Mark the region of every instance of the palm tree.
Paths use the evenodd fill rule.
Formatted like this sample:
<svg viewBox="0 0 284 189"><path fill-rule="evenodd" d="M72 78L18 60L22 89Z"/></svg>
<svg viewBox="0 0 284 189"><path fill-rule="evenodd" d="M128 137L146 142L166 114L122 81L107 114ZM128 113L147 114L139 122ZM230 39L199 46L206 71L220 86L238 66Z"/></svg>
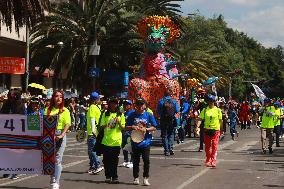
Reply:
<svg viewBox="0 0 284 189"><path fill-rule="evenodd" d="M62 3L58 5L53 5L50 9L50 14L43 20L35 26L32 32L32 64L35 66L40 66L42 71L46 68L53 68L58 75L61 73L68 73L67 82L74 83L79 78L83 85L89 84L86 76L89 67L91 66L89 53L90 47L93 43L97 39L102 49L98 60L99 68L106 69L111 66L119 66L124 61L128 62L128 56L131 60L137 56L136 50L142 49L142 47L136 46L128 41L139 37L134 32L131 18L129 22L129 16L124 14L123 6L126 1L116 0L99 0L95 1L91 0L85 0L83 5L76 0L71 0L67 3Z"/></svg>
<svg viewBox="0 0 284 189"><path fill-rule="evenodd" d="M44 16L44 10L49 8L49 0L16 0L18 1L12 0L1 0L0 3L0 14L1 12L0 21L2 22L8 27L10 31L12 30L13 20L15 21L15 26L16 32L19 32L19 28L23 27L25 25L30 28L31 26L35 25L37 19Z"/></svg>

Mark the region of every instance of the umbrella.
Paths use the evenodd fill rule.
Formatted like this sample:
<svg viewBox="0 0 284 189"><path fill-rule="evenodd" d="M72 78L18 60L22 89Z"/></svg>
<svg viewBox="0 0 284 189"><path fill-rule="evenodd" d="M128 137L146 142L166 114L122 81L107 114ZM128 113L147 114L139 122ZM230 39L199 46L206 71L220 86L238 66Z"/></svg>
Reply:
<svg viewBox="0 0 284 189"><path fill-rule="evenodd" d="M66 99L75 98L78 96L76 94L70 91L64 91L64 98Z"/></svg>
<svg viewBox="0 0 284 189"><path fill-rule="evenodd" d="M214 76L213 77L209 77L204 83L203 85L207 86L208 85L214 84L216 82L218 82L216 81L220 78Z"/></svg>
<svg viewBox="0 0 284 189"><path fill-rule="evenodd" d="M27 86L35 88L39 89L44 90L46 89L43 85L35 83L32 83Z"/></svg>

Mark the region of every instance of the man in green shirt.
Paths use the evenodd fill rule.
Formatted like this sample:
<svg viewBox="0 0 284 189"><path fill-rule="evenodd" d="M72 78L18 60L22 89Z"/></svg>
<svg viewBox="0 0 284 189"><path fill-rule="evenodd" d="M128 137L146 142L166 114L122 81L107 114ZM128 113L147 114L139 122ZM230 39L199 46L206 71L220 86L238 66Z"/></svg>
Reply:
<svg viewBox="0 0 284 189"><path fill-rule="evenodd" d="M274 122L273 117L274 119L274 115L275 107L270 104L271 100L267 98L265 99L264 100L264 105L259 111L260 114L262 114L262 122L260 127L261 131L261 141L263 153L266 154L267 146L267 139L266 141L267 137L269 142L268 146L269 152L271 155L273 152L272 147L274 139L273 134L274 126Z"/></svg>
<svg viewBox="0 0 284 189"><path fill-rule="evenodd" d="M88 138L87 142L88 146L88 153L90 161L90 168L87 172L91 174L96 174L103 170L103 166L100 166L100 162L99 158L94 150L93 151L96 142L96 138L98 134L97 126L98 126L101 114L100 99L100 95L96 92L92 92L90 95L90 106L87 113L87 130Z"/></svg>
<svg viewBox="0 0 284 189"><path fill-rule="evenodd" d="M281 126L281 119L283 119L284 115L283 117L283 112L281 108L280 107L280 103L281 102L277 101L275 103L274 101L274 106L275 110L274 113L275 113L273 118L274 124L274 131L276 135L276 147L280 147L280 142Z"/></svg>

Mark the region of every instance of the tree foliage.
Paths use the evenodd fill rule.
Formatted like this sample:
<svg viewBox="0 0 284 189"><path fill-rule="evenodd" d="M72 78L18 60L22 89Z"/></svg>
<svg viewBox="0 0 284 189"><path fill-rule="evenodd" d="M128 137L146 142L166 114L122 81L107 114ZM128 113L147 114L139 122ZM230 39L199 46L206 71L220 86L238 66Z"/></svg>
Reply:
<svg viewBox="0 0 284 189"><path fill-rule="evenodd" d="M143 42L136 32L136 23L141 19L150 15L169 15L180 25L182 34L180 39L168 46L166 50L172 53L179 62L178 66L182 72L203 81L212 76L217 76L223 78L216 84L220 95L228 96L228 85L231 80L233 97L240 98L248 95L251 90L250 83L243 81L261 81L256 84L265 89L268 96L283 95L284 81L284 52L283 47L266 48L254 39L239 31L229 28L222 15L206 18L198 14L187 17L182 17L178 2L183 0L99 0L85 0L84 7L76 0L72 0L67 3L60 4L51 8L49 15L34 27L32 38L32 63L41 67L41 71L45 68L54 68L58 74L66 67L68 71L68 82L80 82L82 76L87 75L87 71L91 65L88 53L96 35L101 51L97 59L97 65L101 70L118 69L133 72L140 65L144 46ZM237 70L243 70L242 74L235 72Z"/></svg>

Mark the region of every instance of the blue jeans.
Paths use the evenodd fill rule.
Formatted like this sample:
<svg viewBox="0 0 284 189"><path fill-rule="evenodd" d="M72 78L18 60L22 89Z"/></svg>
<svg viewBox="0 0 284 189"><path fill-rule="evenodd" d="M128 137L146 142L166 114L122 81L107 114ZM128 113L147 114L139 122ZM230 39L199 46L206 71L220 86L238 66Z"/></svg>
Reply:
<svg viewBox="0 0 284 189"><path fill-rule="evenodd" d="M93 151L94 145L95 147L96 140L94 136L89 136L87 141L88 147L88 152L90 163L90 168L95 168L95 169L99 167L100 166L100 162L99 158L96 153L96 152Z"/></svg>
<svg viewBox="0 0 284 189"><path fill-rule="evenodd" d="M53 175L51 177L51 183L55 183L59 184L60 179L62 170L62 164L61 164L62 162L63 154L65 150L66 144L66 134L63 138L63 140L61 146L57 152L56 151L55 164L55 171Z"/></svg>
<svg viewBox="0 0 284 189"><path fill-rule="evenodd" d="M175 128L174 121L161 121L161 133L162 141L164 149L164 153L167 153L173 150L173 145L175 133Z"/></svg>
<svg viewBox="0 0 284 189"><path fill-rule="evenodd" d="M79 114L79 120L80 120L79 124L79 128L81 129L85 129L86 127L86 118L85 114Z"/></svg>
<svg viewBox="0 0 284 189"><path fill-rule="evenodd" d="M233 138L234 136L234 134L237 133L236 127L237 123L235 122L231 122L230 125L230 133Z"/></svg>

